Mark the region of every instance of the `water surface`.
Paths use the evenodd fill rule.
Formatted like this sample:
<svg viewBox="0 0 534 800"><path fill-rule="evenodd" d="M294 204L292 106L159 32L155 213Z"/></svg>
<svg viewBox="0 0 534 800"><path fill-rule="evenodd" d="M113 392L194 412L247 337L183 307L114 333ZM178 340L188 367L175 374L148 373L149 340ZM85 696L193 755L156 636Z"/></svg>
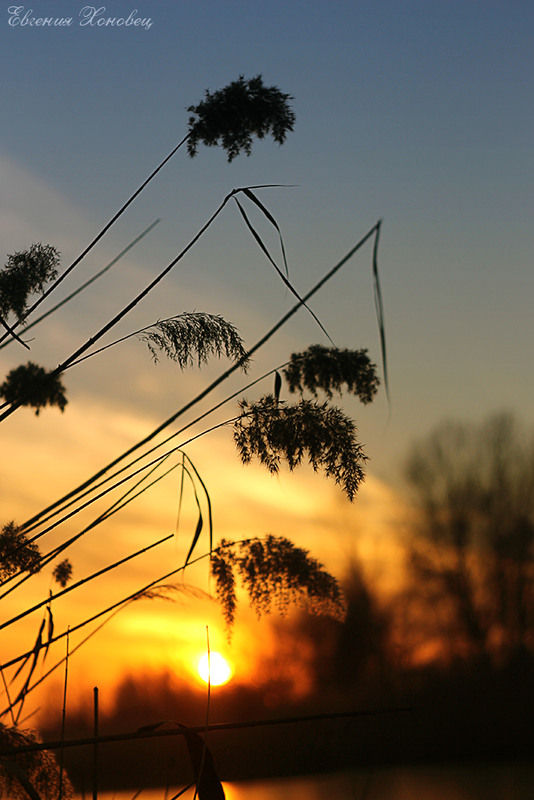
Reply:
<svg viewBox="0 0 534 800"><path fill-rule="evenodd" d="M224 782L226 800L415 800L513 800L532 800L534 796L534 764L525 761L510 763L481 763L465 765L442 765L406 766L320 775L246 782ZM170 800L180 787L174 789L144 790L137 796L142 800ZM99 793L100 800L133 800L136 793L132 790L127 792ZM195 791L191 790L182 795L183 800L192 800ZM91 800L87 794L85 800Z"/></svg>

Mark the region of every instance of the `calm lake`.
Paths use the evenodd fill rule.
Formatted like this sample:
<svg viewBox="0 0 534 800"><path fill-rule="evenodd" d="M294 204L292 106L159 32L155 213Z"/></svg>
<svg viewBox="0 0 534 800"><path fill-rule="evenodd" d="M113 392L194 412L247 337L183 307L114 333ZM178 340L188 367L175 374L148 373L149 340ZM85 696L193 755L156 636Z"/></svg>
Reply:
<svg viewBox="0 0 534 800"><path fill-rule="evenodd" d="M264 780L257 782L233 782L224 784L226 800L531 800L534 796L534 764L525 761L502 764L478 764L449 766L418 766L382 768L371 771L359 771L316 776ZM137 796L143 800L170 800L179 788L173 791L157 790L145 790ZM100 800L133 800L135 791L113 793L99 793ZM183 795L184 800L192 800L194 792L190 790Z"/></svg>

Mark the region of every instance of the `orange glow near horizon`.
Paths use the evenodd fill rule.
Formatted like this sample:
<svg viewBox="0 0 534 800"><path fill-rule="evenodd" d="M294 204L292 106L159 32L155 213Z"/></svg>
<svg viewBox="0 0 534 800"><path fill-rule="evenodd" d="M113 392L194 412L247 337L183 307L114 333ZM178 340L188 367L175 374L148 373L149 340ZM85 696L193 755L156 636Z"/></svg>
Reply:
<svg viewBox="0 0 534 800"><path fill-rule="evenodd" d="M215 686L227 683L233 675L233 671L228 661L218 652L212 652L203 655L198 662L198 673L204 682Z"/></svg>
<svg viewBox="0 0 534 800"><path fill-rule="evenodd" d="M395 536L402 507L395 491L370 474L355 503L351 505L333 483L306 468L274 477L255 464L245 467L237 460L232 440L221 433L206 442L196 442L191 454L209 491L215 513L214 537L238 540L269 533L287 537L310 552L341 580L353 557L363 564L373 584L385 591L396 589L403 577L403 561ZM91 695L93 686L100 686L102 702L111 704L124 676L168 670L182 683L201 686L197 660L205 649L205 629L209 625L212 650L231 654L232 665L239 664L238 683L255 685L283 675L301 696L311 688L307 667L280 656L273 617L258 621L241 589L230 651L226 644L227 633L207 559L165 580L162 597L140 597L128 604L73 656L72 651L100 620L70 636L69 695L83 700ZM52 602L55 630L60 633L136 592L143 586L183 564L198 520L196 501L187 487L177 535L145 554L142 549L175 530L180 475L174 473L75 544L70 552L76 581L82 579L137 550L144 555ZM89 401L83 411L74 405L64 417L51 411L44 426L31 413L11 421L3 452L5 458L0 470L5 519L21 523L77 482L144 433L153 421ZM52 565L4 600L3 610L7 620L50 595ZM43 616L39 612L2 631L1 643L5 659L31 650ZM62 668L28 699L38 708L62 708ZM89 508L50 536L49 548L91 523L96 512ZM200 556L209 550L206 525L194 552ZM52 647L48 660L64 658L65 640ZM211 684L221 685L212 665ZM56 451L61 458L49 458Z"/></svg>

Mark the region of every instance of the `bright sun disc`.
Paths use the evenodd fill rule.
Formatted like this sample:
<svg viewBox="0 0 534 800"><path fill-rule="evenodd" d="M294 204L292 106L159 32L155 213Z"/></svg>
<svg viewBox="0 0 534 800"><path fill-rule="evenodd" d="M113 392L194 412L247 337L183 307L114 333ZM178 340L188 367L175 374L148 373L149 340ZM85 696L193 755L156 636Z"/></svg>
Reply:
<svg viewBox="0 0 534 800"><path fill-rule="evenodd" d="M232 674L231 667L223 656L217 652L211 652L209 658L207 653L202 656L198 663L198 672L201 678L207 683L210 681L212 685L220 685L226 683L230 678ZM211 682L210 679L210 672L211 674Z"/></svg>

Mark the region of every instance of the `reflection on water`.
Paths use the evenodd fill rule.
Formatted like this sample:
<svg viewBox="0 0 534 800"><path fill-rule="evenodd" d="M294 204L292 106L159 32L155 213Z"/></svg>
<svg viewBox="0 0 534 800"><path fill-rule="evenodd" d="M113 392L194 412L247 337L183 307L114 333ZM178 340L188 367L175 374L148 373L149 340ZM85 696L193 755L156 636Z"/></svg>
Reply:
<svg viewBox="0 0 534 800"><path fill-rule="evenodd" d="M523 762L502 764L483 764L459 766L411 766L293 778L273 779L255 782L233 782L224 784L226 800L415 800L511 800L531 800L534 796L534 764ZM137 795L141 800L170 800L180 787L173 790L146 790ZM134 800L135 791L111 793L99 793L100 800ZM194 791L190 790L181 796L186 800L193 800Z"/></svg>

